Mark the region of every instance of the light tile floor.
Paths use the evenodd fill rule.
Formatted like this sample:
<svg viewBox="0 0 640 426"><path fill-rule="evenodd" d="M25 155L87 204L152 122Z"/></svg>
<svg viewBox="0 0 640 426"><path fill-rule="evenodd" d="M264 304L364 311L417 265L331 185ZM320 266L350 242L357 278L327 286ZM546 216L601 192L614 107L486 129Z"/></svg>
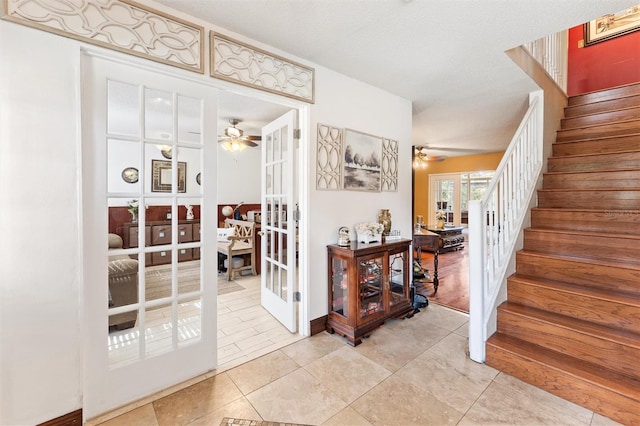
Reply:
<svg viewBox="0 0 640 426"><path fill-rule="evenodd" d="M260 286L260 276L239 276L235 281L246 289L218 296L218 373L276 350L301 339L301 335L289 332L283 325L266 311L260 304L261 291Z"/></svg>
<svg viewBox="0 0 640 426"><path fill-rule="evenodd" d="M484 365L473 362L466 356L468 315L432 304L411 318L403 320L390 320L356 347L350 347L342 337L324 332L269 352L256 359L216 373L177 392L164 394L159 398L104 423L105 426L132 425L219 425L223 417L227 417L318 425L554 425L582 425L603 426L617 423ZM226 363L230 365L240 360L230 359Z"/></svg>

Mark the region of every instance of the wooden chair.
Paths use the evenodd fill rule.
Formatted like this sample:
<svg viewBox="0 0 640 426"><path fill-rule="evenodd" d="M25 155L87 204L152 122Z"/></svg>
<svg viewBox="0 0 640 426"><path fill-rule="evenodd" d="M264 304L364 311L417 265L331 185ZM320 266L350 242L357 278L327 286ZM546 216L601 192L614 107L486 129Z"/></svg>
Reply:
<svg viewBox="0 0 640 426"><path fill-rule="evenodd" d="M256 260L254 242L255 222L230 219L225 219L225 228L234 228L234 234L227 237L227 241L218 240L217 245L218 252L226 256L228 265L227 270L227 276L228 280L234 279L234 275L244 270L251 270L253 275L257 275L256 268ZM233 264L233 256L239 256L248 257L244 255L250 255L250 265L245 264L241 267L235 268Z"/></svg>

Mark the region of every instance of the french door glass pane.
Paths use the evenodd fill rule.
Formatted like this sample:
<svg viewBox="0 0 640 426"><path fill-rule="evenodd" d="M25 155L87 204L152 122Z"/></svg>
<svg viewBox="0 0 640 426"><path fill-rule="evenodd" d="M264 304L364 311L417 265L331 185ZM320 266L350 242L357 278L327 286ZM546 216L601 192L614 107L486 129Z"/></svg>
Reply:
<svg viewBox="0 0 640 426"><path fill-rule="evenodd" d="M193 249L188 248L186 249L179 249L179 258L180 260L182 250L184 250L187 255L189 260L184 260L178 263L178 294L181 296L189 293L201 291L201 275L200 260L193 260Z"/></svg>
<svg viewBox="0 0 640 426"><path fill-rule="evenodd" d="M202 144L202 133L201 100L183 96L178 96L177 100L178 138L178 142L183 143L189 143Z"/></svg>
<svg viewBox="0 0 640 426"><path fill-rule="evenodd" d="M109 366L112 368L117 368L131 363L136 361L140 358L139 351L139 330L137 326L133 328L118 330L110 330L108 340L108 352ZM120 321L117 314L109 316L109 323Z"/></svg>
<svg viewBox="0 0 640 426"><path fill-rule="evenodd" d="M201 336L202 301L200 297L194 297L181 301L178 305L178 316L177 320L178 326L178 344L179 346L188 344L199 340Z"/></svg>
<svg viewBox="0 0 640 426"><path fill-rule="evenodd" d="M145 347L145 357L156 356L170 351L174 349L174 343L175 331L172 325L173 323L172 318L175 312L173 303L170 302L157 305L148 306L145 310L145 329L144 333Z"/></svg>
<svg viewBox="0 0 640 426"><path fill-rule="evenodd" d="M146 88L144 95L145 99L144 134L146 139L165 140L170 141L173 136L173 98L172 93L153 89Z"/></svg>
<svg viewBox="0 0 640 426"><path fill-rule="evenodd" d="M126 140L108 139L107 144L107 159L109 166L107 180L107 190L111 193L124 193L128 192L136 194L140 192L140 182L139 173L141 160L139 144L138 143Z"/></svg>
<svg viewBox="0 0 640 426"><path fill-rule="evenodd" d="M109 134L137 137L140 135L139 116L140 103L139 98L139 90L138 86L116 81L109 80L107 84L107 130Z"/></svg>

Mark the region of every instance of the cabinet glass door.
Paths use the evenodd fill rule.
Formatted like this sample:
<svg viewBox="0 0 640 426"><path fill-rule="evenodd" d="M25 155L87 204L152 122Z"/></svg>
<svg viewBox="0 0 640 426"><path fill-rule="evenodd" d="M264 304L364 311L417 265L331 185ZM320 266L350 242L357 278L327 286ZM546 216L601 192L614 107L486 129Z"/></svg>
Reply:
<svg viewBox="0 0 640 426"><path fill-rule="evenodd" d="M348 273L348 264L346 260L334 257L332 260L332 311L344 317L348 316L348 284L349 280Z"/></svg>
<svg viewBox="0 0 640 426"><path fill-rule="evenodd" d="M407 280L408 265L406 256L407 252L403 250L402 252L390 254L389 259L390 298L389 300L390 308L399 303L409 299Z"/></svg>
<svg viewBox="0 0 640 426"><path fill-rule="evenodd" d="M384 311L383 296L383 257L375 257L370 259L360 260L359 265L359 302L358 322L365 322L369 316L375 315L380 312Z"/></svg>

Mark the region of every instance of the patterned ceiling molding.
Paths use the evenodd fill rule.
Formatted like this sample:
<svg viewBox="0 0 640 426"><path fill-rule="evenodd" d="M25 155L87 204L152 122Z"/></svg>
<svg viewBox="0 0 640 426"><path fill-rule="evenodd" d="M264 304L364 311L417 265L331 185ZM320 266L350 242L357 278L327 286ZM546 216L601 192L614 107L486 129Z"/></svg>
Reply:
<svg viewBox="0 0 640 426"><path fill-rule="evenodd" d="M316 188L319 190L338 190L341 188L342 166L342 129L318 123L316 163Z"/></svg>
<svg viewBox="0 0 640 426"><path fill-rule="evenodd" d="M204 73L204 28L129 0L4 0L4 19L61 35L196 72Z"/></svg>
<svg viewBox="0 0 640 426"><path fill-rule="evenodd" d="M210 68L212 77L247 86L310 103L314 103L314 69L305 66L268 52L227 37L212 31L210 35Z"/></svg>
<svg viewBox="0 0 640 426"><path fill-rule="evenodd" d="M381 191L386 192L395 192L398 188L397 176L398 166L398 141L383 138L382 166Z"/></svg>

